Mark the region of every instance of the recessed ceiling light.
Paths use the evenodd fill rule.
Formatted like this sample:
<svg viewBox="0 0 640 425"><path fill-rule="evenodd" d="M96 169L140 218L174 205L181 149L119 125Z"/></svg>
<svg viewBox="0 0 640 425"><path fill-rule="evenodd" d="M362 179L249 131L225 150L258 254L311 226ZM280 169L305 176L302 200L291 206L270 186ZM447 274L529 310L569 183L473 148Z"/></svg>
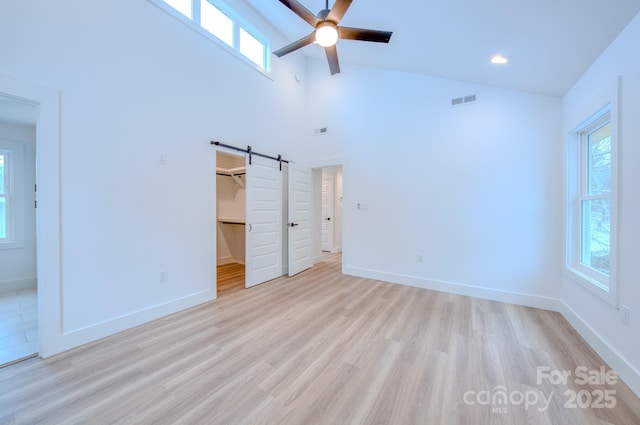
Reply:
<svg viewBox="0 0 640 425"><path fill-rule="evenodd" d="M495 54L491 59L491 63L494 64L500 64L498 65L507 64L509 61L510 60L506 57L499 54Z"/></svg>

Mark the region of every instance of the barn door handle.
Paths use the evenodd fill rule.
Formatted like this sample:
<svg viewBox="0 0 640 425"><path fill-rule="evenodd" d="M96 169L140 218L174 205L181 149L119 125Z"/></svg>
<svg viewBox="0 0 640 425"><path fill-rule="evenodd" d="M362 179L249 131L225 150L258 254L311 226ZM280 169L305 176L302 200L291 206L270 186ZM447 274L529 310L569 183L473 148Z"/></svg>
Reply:
<svg viewBox="0 0 640 425"><path fill-rule="evenodd" d="M291 227L299 226L299 224L297 223L288 223L288 226Z"/></svg>

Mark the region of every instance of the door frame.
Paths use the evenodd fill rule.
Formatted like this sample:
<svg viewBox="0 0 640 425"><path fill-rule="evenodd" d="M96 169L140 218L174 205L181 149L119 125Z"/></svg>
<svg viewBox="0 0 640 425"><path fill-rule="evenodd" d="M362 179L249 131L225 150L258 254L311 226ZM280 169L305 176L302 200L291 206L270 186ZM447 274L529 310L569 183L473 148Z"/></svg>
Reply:
<svg viewBox="0 0 640 425"><path fill-rule="evenodd" d="M308 163L312 173L313 199L317 201L319 194L315 193L317 189L313 181L314 174L322 171L320 169L338 166L342 167L342 185L343 201L342 220L341 235L343 260L342 265L342 273L344 273L345 265L348 259L348 243L344 236L344 230L348 224L348 216L345 212L345 199L349 199L348 192L348 185L346 185L348 167L346 157L336 157L332 158L310 161ZM317 255L316 248L320 246L320 255L321 253L321 219L319 211L322 205L314 205L314 212L318 210L318 216L320 220L314 218L314 228L319 231L312 232L314 241L313 250L312 254L314 258L314 265L322 261Z"/></svg>
<svg viewBox="0 0 640 425"><path fill-rule="evenodd" d="M36 210L36 254L38 338L38 356L45 358L63 351L71 346L65 339L62 316L62 303L61 224L60 168L59 113L59 90L40 86L5 74L0 74L0 94L10 99L36 106L36 176L38 208Z"/></svg>

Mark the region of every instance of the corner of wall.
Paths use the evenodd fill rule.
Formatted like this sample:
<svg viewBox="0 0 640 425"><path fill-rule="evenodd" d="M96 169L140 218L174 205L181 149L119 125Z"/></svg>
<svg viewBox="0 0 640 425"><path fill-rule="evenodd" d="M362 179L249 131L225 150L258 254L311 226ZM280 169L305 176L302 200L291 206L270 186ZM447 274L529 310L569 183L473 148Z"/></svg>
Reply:
<svg viewBox="0 0 640 425"><path fill-rule="evenodd" d="M560 312L571 325L602 358L605 362L615 370L618 375L631 389L640 398L640 371L636 370L632 364L610 344L580 316L563 300L559 300Z"/></svg>
<svg viewBox="0 0 640 425"><path fill-rule="evenodd" d="M426 279L419 277L378 271L348 266L344 266L343 273L355 276L385 281L410 286L460 295L514 304L547 310L556 311L560 311L560 300L555 298L540 296L536 295L505 291L488 288L473 286L460 283L449 282Z"/></svg>

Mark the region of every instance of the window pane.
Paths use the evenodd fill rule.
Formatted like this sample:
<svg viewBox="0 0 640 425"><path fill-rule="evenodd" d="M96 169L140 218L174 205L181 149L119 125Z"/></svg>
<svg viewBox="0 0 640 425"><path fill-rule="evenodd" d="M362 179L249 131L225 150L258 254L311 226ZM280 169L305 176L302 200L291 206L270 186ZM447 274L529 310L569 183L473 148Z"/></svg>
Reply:
<svg viewBox="0 0 640 425"><path fill-rule="evenodd" d="M587 266L603 273L609 276L610 236L610 199L604 199L602 200L590 200L582 201L582 251L581 262Z"/></svg>
<svg viewBox="0 0 640 425"><path fill-rule="evenodd" d="M168 4L181 13L190 19L194 18L193 17L192 12L192 4L191 0L164 0L164 2Z"/></svg>
<svg viewBox="0 0 640 425"><path fill-rule="evenodd" d="M588 134L588 191L589 195L596 195L610 193L611 161L611 123L607 124Z"/></svg>
<svg viewBox="0 0 640 425"><path fill-rule="evenodd" d="M201 0L201 26L215 36L226 43L230 46L233 46L233 21L218 9L206 0Z"/></svg>
<svg viewBox="0 0 640 425"><path fill-rule="evenodd" d="M249 59L258 65L264 68L264 44L258 40L242 28L240 30L240 52Z"/></svg>
<svg viewBox="0 0 640 425"><path fill-rule="evenodd" d="M1 154L0 155L0 194L4 194L5 188L5 159L5 155Z"/></svg>
<svg viewBox="0 0 640 425"><path fill-rule="evenodd" d="M0 197L0 239L2 239L6 238L6 201L5 197Z"/></svg>

